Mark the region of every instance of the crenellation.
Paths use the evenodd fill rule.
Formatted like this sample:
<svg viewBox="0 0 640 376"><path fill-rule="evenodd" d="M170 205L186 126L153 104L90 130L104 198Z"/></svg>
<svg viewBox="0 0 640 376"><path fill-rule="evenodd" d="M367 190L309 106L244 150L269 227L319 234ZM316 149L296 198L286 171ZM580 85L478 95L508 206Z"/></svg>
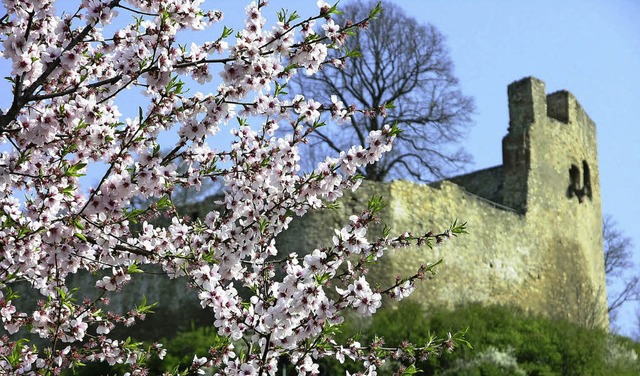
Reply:
<svg viewBox="0 0 640 376"><path fill-rule="evenodd" d="M540 120L541 114L546 114L546 110L547 102L544 82L533 77L528 77L512 83L508 87L509 117L510 118L509 127L509 134L517 135L525 131L529 124L533 123Z"/></svg>
<svg viewBox="0 0 640 376"><path fill-rule="evenodd" d="M569 92L565 90L561 90L548 95L547 96L547 114L548 116L566 124L569 123L569 119L573 118L570 114L570 107L571 107L569 103L572 96ZM574 102L576 98L572 98Z"/></svg>

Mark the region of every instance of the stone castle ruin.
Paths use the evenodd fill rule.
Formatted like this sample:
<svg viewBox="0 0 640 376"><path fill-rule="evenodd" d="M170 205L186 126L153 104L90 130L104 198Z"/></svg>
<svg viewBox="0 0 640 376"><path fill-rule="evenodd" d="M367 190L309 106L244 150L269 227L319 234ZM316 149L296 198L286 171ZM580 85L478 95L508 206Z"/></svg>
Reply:
<svg viewBox="0 0 640 376"><path fill-rule="evenodd" d="M385 183L365 182L359 190L342 198L337 209L312 212L292 222L289 229L276 240L281 251L303 253L330 244L335 228L343 227L350 215L363 210L372 196L382 196L387 204L379 218L394 231L410 231L415 234L445 230L455 219L466 222L469 233L458 237L439 248L408 248L386 254L372 269L373 282L390 282L398 275L407 276L415 273L420 264L445 260L437 269L438 275L420 283L411 298L426 305L444 305L450 307L463 303L512 304L534 313L570 320L588 326L608 327L603 252L601 205L595 125L571 93L562 91L546 95L544 82L534 78L525 78L510 85L508 89L510 121L508 134L503 141L503 165L478 171L429 185L400 181ZM162 302L137 330L142 339L147 335L170 335L171 331L188 329L190 322L206 323L211 315L200 309L194 291L186 289L184 280L169 280L145 273L138 276L122 293L113 297L109 310L124 312L138 302L143 293L149 302ZM213 200L207 200L182 211L195 217L214 209Z"/></svg>
<svg viewBox="0 0 640 376"><path fill-rule="evenodd" d="M477 301L488 304L513 304L531 312L557 318L564 318L588 326L608 327L602 232L602 219L595 125L571 93L562 91L547 95L544 82L530 76L508 86L509 112L509 130L503 141L503 164L429 185L400 181L364 184L357 192L343 199L341 209L315 213L295 222L279 243L286 249L301 251L322 246L345 221L349 214L363 209L371 196L382 195L388 205L379 217L393 230L409 230L415 234L445 230L455 219L466 222L469 233L456 238L443 247L400 250L381 259L373 272L380 282L393 280L396 275L412 275L421 263L445 260L437 268L438 276L422 282L411 297L427 306L435 304L452 307L457 304Z"/></svg>

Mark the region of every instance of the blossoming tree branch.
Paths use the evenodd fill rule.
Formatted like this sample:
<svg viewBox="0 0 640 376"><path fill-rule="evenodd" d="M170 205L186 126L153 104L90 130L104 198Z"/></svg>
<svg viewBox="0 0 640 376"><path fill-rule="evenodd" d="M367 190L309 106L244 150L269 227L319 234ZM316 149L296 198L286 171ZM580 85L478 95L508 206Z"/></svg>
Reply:
<svg viewBox="0 0 640 376"><path fill-rule="evenodd" d="M276 248L274 238L286 229L292 218L332 204L347 189L358 188L357 168L376 161L389 150L399 130L393 125L367 135L368 147L354 147L321 162L310 172L300 172L298 148L321 125L324 114L340 124L357 111L381 111L385 108L361 109L337 100L325 104L286 90L287 82L294 74L314 74L326 64L342 66L354 52L344 50L344 58L327 60L327 49L341 49L350 32L364 26L381 10L376 6L368 18L339 25L332 20L338 9L320 0L317 15L303 20L294 12L271 12L278 19L271 28L266 26L267 0L247 5L245 26L235 31L225 26L207 43L183 45L178 42L179 33L201 31L213 35L210 27L221 22L222 12L203 9L203 0L82 0L72 12L56 10L54 0L27 1L3 0L5 14L0 16L0 37L12 93L0 115L0 312L4 332L0 340L0 374L59 374L62 370L97 361L128 365L131 375L144 374L146 361L165 352L161 344L147 345L110 336L116 326L133 325L153 310L145 301L126 312L109 312L108 299L151 265L161 266L164 279L186 276L197 292L202 308L211 313L221 340L206 354L195 354L190 368L184 374L203 373L206 368L220 375L276 375L280 359L286 360L301 375L318 373L317 360L324 357L359 361L362 374L374 374L385 358L408 359L436 354L464 340L455 335L421 344L385 348L382 344L336 343L334 333L348 311L370 316L381 306L384 296L400 300L410 295L417 280L431 272L434 264L416 266L416 272L388 286L370 286L366 276L367 267L392 249L441 241L465 230L458 224L437 234L388 236L367 240L367 231L383 204L376 198L360 214L354 213L324 248L284 255ZM210 180L224 182L224 193L219 202L221 208L193 222L177 215L171 199L174 189L197 187ZM130 114L121 114L116 101L128 88L142 93L149 105ZM39 297L36 309L29 309L11 286L27 283ZM78 289L68 286L68 276L85 271L97 276L94 285ZM184 83L193 79L203 87L218 72L221 83L210 93L190 92ZM226 126L233 131L234 139L229 147L218 151L210 145ZM160 153L159 134L170 130L176 135L168 153ZM151 219L160 215L171 216L170 226L153 226ZM82 178L91 169L101 172L93 184ZM145 199L152 205L136 209L133 198ZM35 346L27 337L39 337L47 346Z"/></svg>

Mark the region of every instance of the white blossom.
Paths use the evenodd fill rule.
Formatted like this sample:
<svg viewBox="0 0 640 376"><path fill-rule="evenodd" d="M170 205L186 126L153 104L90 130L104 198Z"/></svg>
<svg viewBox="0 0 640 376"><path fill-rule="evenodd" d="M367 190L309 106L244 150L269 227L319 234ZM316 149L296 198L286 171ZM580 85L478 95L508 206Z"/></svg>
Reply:
<svg viewBox="0 0 640 376"><path fill-rule="evenodd" d="M300 374L319 374L317 359L328 355L368 362L362 348L343 345L308 352L304 347L320 338L327 327L341 323L347 310L370 316L381 306L383 293L401 300L413 291L413 282L393 286L386 292L371 288L366 278L366 264L349 259L354 255L373 260L404 242L391 239L367 240L367 228L375 220L371 211L352 216L325 248L283 256L273 239L287 229L294 216L334 203L345 189L356 189L360 183L356 172L391 149L396 130L388 126L367 136L369 147L352 147L319 163L313 171L301 172L299 146L308 142L326 113L340 124L357 111L333 97L328 104L298 94L287 100L278 92L295 73L315 74L327 60L328 49L340 46L347 32L331 19L329 3L317 1L321 13L293 25L282 21L270 24L265 14L266 2L252 2L246 9L246 22L231 36L186 44L177 43L184 30L202 30L222 19L222 12L205 9L203 0L126 1L126 7L113 0L81 0L75 12L57 12L53 0L6 2L7 19L0 23L1 53L13 84L12 99L0 117L0 296L0 318L8 336L0 339L0 373L54 373L75 363L100 361L131 366L131 375L138 374L138 361L153 353L163 358L166 352L160 343L146 348L112 338L113 329L132 326L149 314L149 304L135 305L125 312L110 312L108 301L150 265L159 265L165 278L185 277L197 292L201 307L210 314L219 336L229 341L210 355L194 355L190 372L199 373L215 365L221 374L276 374L280 356L288 356ZM209 179L225 186L217 210L202 214L198 221L180 217L170 201L175 189L199 188ZM42 296L35 309L25 311L9 294L11 285L23 281ZM25 345L18 338L26 331L58 345L51 351ZM116 106L124 92L144 90L135 111ZM72 275L83 272L95 276L95 282L75 290L66 284ZM219 72L219 85L211 94L186 88L186 82L208 83ZM235 356L234 340L251 342L250 354ZM233 139L229 147L213 148L221 133L231 132ZM311 38L317 23L329 39ZM154 218L170 216L167 227L154 225ZM176 134L175 140L163 141L165 134ZM375 374L375 365L365 364L370 374ZM336 286L339 297L326 292ZM168 145L169 155L159 152ZM206 30L202 35L220 35Z"/></svg>

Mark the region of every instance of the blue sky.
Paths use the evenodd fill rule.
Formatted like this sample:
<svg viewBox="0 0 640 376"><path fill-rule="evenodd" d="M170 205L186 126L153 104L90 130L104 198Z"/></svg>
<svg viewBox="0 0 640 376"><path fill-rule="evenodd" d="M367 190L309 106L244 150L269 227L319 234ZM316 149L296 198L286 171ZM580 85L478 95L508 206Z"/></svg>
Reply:
<svg viewBox="0 0 640 376"><path fill-rule="evenodd" d="M507 84L526 76L534 76L546 82L548 93L565 88L574 94L598 127L598 146L603 212L612 215L619 224L619 228L636 242L636 263L640 266L640 230L636 217L639 207L635 195L640 185L639 167L640 132L637 111L640 107L640 2L632 0L509 1L445 0L395 0L394 2L421 22L434 24L445 36L464 93L475 98L477 111L473 118L475 125L462 145L475 157L470 171L502 164L501 141L508 128ZM207 1L204 7L219 7L226 12L224 24L236 28L242 27L243 7L248 1ZM317 14L316 0L272 0L266 15L283 7L299 10L302 16ZM622 333L630 335L635 332L634 307L628 307L619 321ZM5 60L0 65L2 76L7 76L8 67ZM7 107L9 98L5 94L0 99L0 107ZM5 81L0 86L0 92L8 93L9 85ZM217 36L209 34L197 40L212 39Z"/></svg>

